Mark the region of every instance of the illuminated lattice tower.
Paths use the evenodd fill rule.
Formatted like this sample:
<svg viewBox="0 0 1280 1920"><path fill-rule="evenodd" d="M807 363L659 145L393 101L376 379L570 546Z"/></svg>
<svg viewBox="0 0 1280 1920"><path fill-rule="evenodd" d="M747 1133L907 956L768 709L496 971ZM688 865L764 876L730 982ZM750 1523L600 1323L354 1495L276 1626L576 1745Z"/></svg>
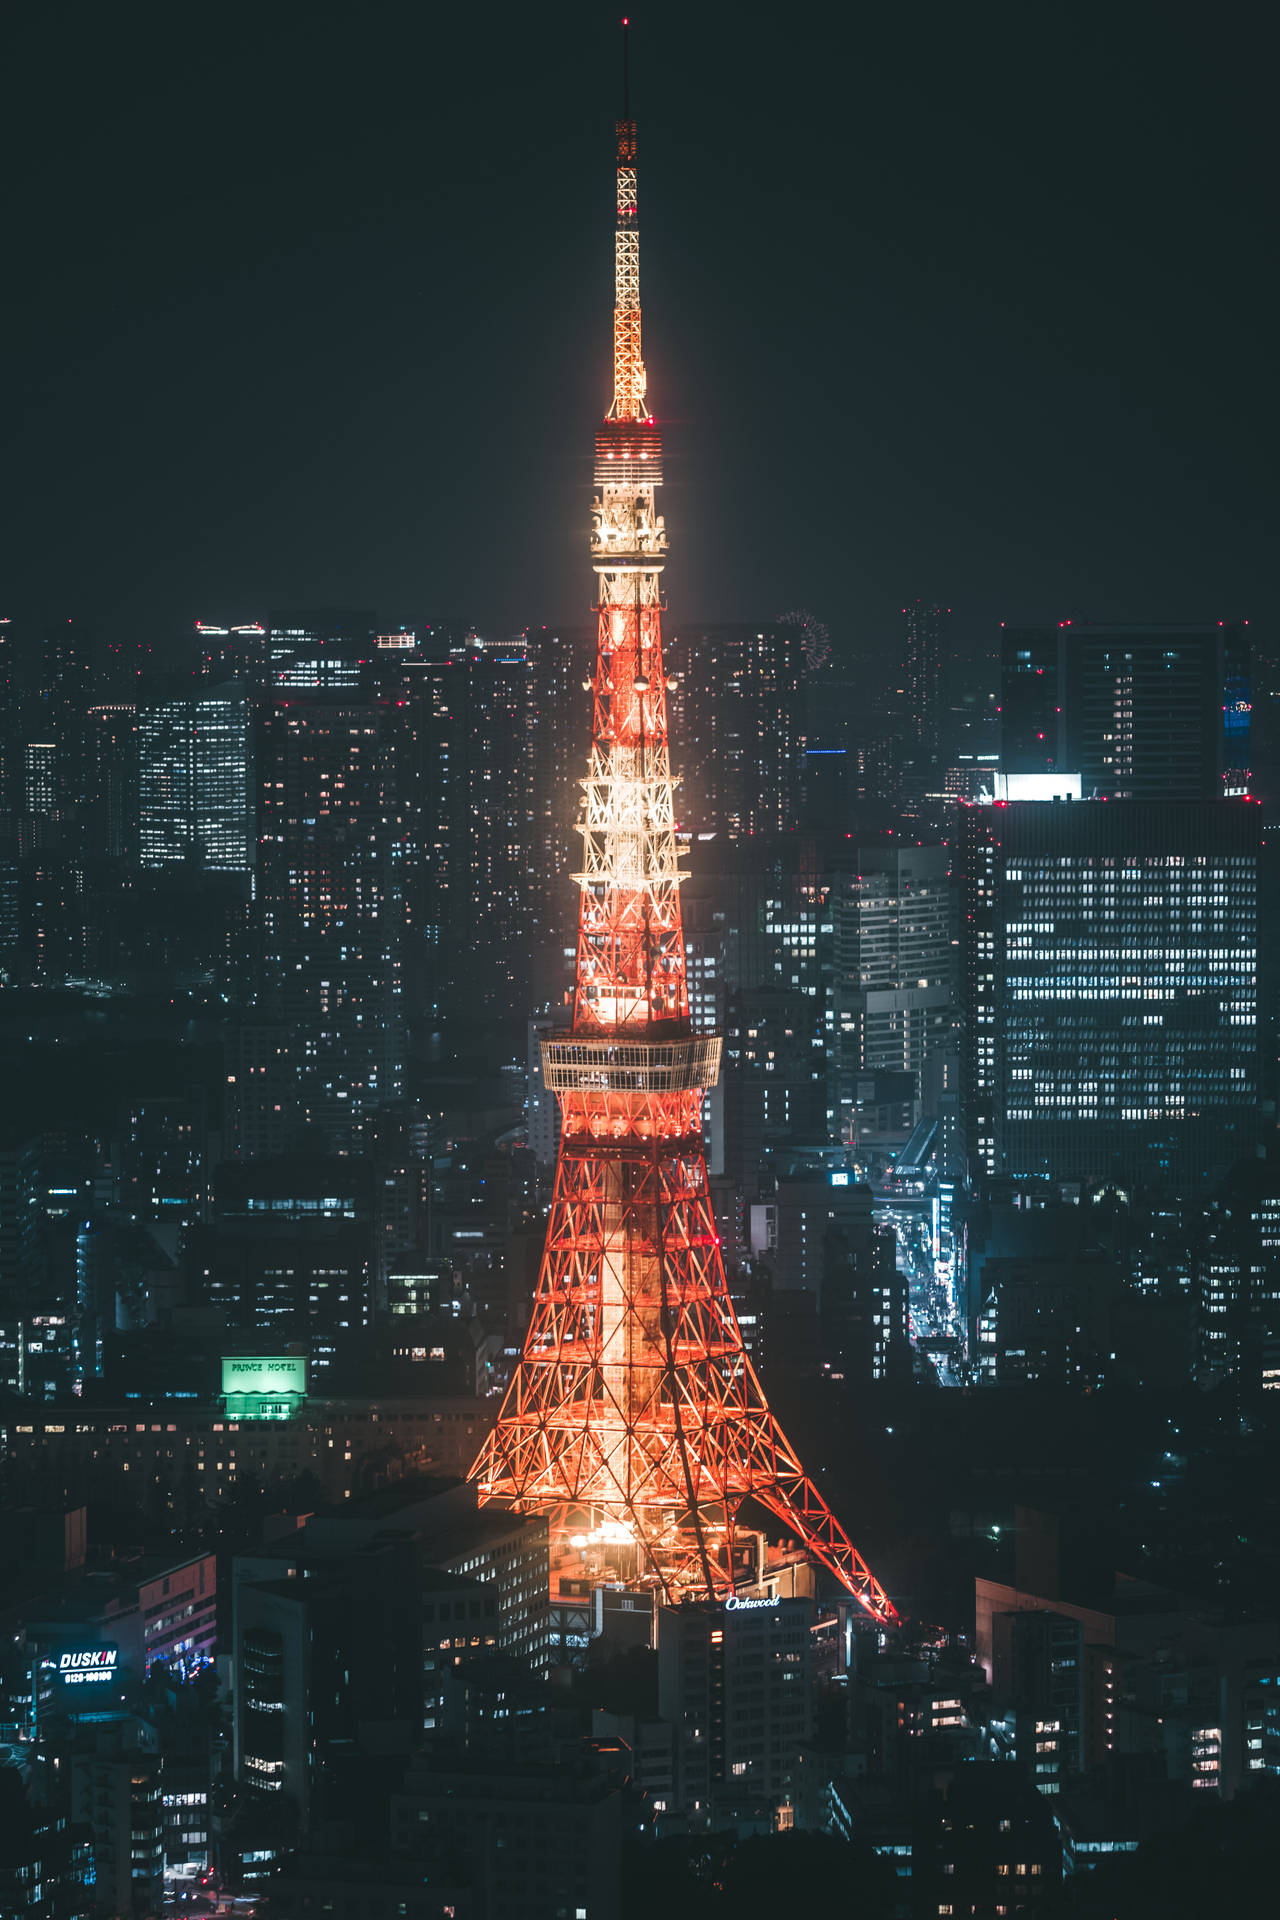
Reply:
<svg viewBox="0 0 1280 1920"><path fill-rule="evenodd" d="M724 1593L735 1583L735 1516L749 1495L773 1512L873 1615L890 1621L895 1610L803 1469L768 1406L731 1305L709 1193L701 1127L702 1094L718 1077L722 1040L690 1031L660 617L667 536L654 500L662 477L660 433L648 408L641 348L635 123L626 116L618 125L614 401L597 436L591 553L598 584L598 641L593 681L593 734L585 792L574 1020L569 1036L543 1041L543 1078L562 1108L562 1137L544 1255L523 1354L495 1425L472 1471L481 1499L549 1515L560 1554L601 1544L632 1573L658 1581L666 1595Z"/></svg>

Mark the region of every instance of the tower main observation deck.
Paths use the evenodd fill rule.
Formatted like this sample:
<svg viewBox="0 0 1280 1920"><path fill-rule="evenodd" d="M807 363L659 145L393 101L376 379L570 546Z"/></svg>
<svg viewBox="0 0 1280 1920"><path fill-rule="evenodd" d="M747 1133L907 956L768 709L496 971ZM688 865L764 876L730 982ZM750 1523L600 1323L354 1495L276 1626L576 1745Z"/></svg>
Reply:
<svg viewBox="0 0 1280 1920"><path fill-rule="evenodd" d="M568 1034L542 1042L544 1082L561 1106L562 1134L543 1260L523 1352L495 1425L471 1471L481 1499L551 1518L553 1560L610 1565L626 1577L656 1582L666 1599L728 1595L745 1575L735 1533L740 1505L749 1497L774 1513L876 1620L894 1621L895 1609L804 1470L771 1411L744 1344L729 1295L709 1192L701 1125L702 1095L718 1078L722 1040L690 1029L661 627L667 532L655 504L662 477L662 437L648 408L641 342L635 124L625 103L617 134L613 403L597 434L591 553L597 584L598 634L592 692L592 740L579 829L583 840L573 1022Z"/></svg>

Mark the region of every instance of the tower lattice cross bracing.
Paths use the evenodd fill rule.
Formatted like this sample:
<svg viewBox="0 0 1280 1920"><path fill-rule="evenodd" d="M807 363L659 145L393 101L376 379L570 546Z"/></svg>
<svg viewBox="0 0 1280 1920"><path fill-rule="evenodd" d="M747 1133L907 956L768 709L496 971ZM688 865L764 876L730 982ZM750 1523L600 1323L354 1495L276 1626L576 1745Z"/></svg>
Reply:
<svg viewBox="0 0 1280 1920"><path fill-rule="evenodd" d="M734 1530L745 1498L767 1507L876 1619L892 1621L894 1608L807 1475L769 1408L730 1300L709 1192L701 1125L703 1092L718 1079L721 1040L690 1030L673 783L669 764L661 615L666 529L655 503L661 476L661 436L648 409L641 349L635 123L627 116L618 125L614 401L597 435L591 552L599 596L591 746L579 831L584 839L572 1030L543 1042L544 1081L561 1106L562 1136L542 1265L523 1352L495 1425L471 1471L482 1500L551 1516L554 1553L606 1558L628 1576L656 1580L667 1598L727 1594L743 1576Z"/></svg>

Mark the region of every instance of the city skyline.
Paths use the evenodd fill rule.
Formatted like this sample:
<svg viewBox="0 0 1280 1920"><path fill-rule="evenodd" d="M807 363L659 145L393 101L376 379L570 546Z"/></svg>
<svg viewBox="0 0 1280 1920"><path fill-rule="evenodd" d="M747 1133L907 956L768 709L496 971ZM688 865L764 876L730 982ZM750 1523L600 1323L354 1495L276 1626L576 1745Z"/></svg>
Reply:
<svg viewBox="0 0 1280 1920"><path fill-rule="evenodd" d="M664 1L637 20L635 62L653 102L653 180L664 214L650 251L674 501L691 536L679 579L687 617L749 619L806 604L826 619L842 662L877 650L905 595L941 600L965 622L1243 617L1274 631L1276 604L1263 530L1274 485L1264 451L1275 383L1262 329L1271 259L1251 239L1263 203L1249 65L1164 17L1149 41L1139 12L1049 42L1010 29L1015 16L957 21L939 8L905 25L823 20L779 37L761 9L673 11ZM48 611L175 635L193 617L258 616L272 604L376 604L400 618L464 615L503 631L585 613L568 531L580 476L568 423L590 419L602 369L589 318L609 264L579 244L599 209L588 157L608 126L594 83L612 56L613 13L584 5L536 19L512 8L473 22L392 14L385 41L335 41L336 14L311 14L302 40L277 21L257 22L247 87L237 15L166 93L167 63L195 50L195 26L100 48L88 23L53 55L39 21L16 30L15 58L34 78L10 136L22 166L6 356L17 376L6 470L10 613ZM440 79L479 58L487 79L479 98ZM56 71L58 142L34 131ZM544 511L526 513L523 475L536 472ZM486 526L507 528L497 569ZM1195 144L1177 135L1194 103Z"/></svg>
<svg viewBox="0 0 1280 1920"><path fill-rule="evenodd" d="M1280 1768L1280 984L1276 968L1280 667L1265 609L1201 605L1216 580L1248 595L1265 570L1262 413L1217 408L1261 363L1216 255L1248 222L1249 193L1207 226L1236 161L1221 111L1177 114L1193 73L1177 24L923 15L910 23L655 11L635 32L578 3L548 18L270 12L251 35L233 11L104 47L88 112L74 111L89 30L64 35L62 116L25 219L57 207L95 310L57 307L61 255L5 309L18 331L50 312L22 367L8 582L81 578L98 612L0 614L0 1653L0 1920L644 1920L788 1912L1198 1920L1273 1879ZM163 75L195 48L175 148ZM1050 252L1087 232L1065 306ZM612 227L612 354L596 249ZM1217 147L1151 145L1174 121ZM458 616L421 618L423 580Z"/></svg>

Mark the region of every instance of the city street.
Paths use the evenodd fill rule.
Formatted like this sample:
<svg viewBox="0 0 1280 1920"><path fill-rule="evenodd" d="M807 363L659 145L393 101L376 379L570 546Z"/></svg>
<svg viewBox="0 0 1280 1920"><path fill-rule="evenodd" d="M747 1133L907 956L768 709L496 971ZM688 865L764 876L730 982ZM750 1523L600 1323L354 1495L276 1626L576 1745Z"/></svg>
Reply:
<svg viewBox="0 0 1280 1920"><path fill-rule="evenodd" d="M955 1299L950 1262L934 1261L930 1212L916 1207L888 1204L875 1208L875 1219L893 1228L897 1239L897 1264L908 1280L911 1336L914 1343L947 1340L958 1341L957 1360L962 1369L965 1333L964 1322ZM942 1386L959 1386L965 1383L951 1355L936 1351L929 1355Z"/></svg>

